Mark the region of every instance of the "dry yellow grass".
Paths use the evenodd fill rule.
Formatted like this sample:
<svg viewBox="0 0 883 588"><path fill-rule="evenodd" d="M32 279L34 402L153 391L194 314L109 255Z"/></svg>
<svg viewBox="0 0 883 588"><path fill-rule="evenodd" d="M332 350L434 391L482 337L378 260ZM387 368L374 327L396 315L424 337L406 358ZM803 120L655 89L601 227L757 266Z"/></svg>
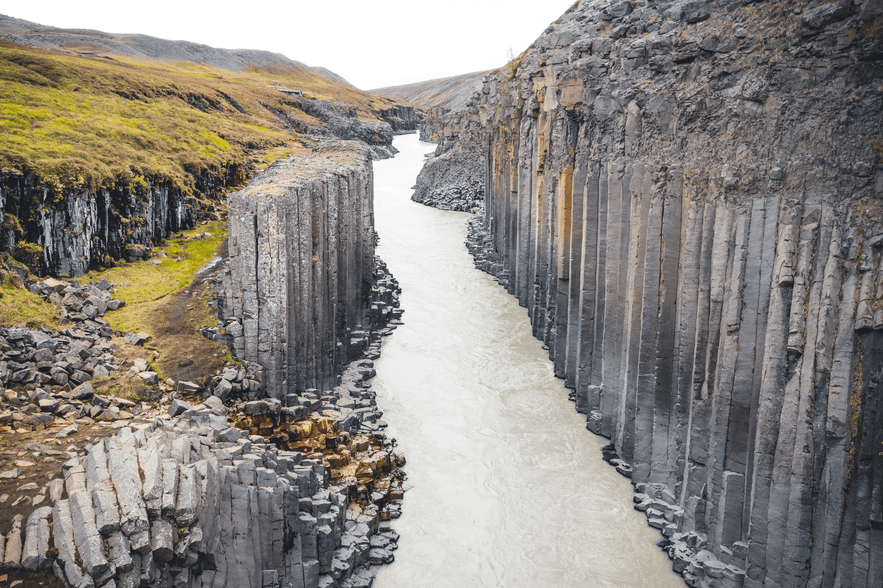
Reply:
<svg viewBox="0 0 883 588"><path fill-rule="evenodd" d="M93 188L120 180L135 188L145 185L144 177L172 181L178 189L189 190L192 172L208 168L219 169L229 162L264 164L267 151L275 159L283 152L304 150L298 131L321 128L323 123L301 111L301 100L277 91L278 87L295 87L314 97L348 104L352 117L375 121L374 111L394 103L354 88L336 85L305 66L233 72L187 62L152 62L123 57L84 58L0 41L0 167L35 170L52 190L83 186Z"/></svg>

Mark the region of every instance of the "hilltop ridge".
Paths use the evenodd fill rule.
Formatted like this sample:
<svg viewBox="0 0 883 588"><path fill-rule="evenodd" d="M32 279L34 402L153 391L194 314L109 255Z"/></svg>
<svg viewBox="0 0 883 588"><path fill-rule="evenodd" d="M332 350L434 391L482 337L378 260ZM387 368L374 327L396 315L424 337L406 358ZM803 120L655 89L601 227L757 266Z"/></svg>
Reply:
<svg viewBox="0 0 883 588"><path fill-rule="evenodd" d="M281 54L267 51L248 49L224 49L182 40L168 40L142 34L120 34L88 29L73 29L53 27L0 14L0 38L21 45L64 52L79 56L100 55L119 55L146 60L169 61L188 61L231 71L240 72L252 67L267 69L275 67L291 68L305 72L312 69L300 62L291 59Z"/></svg>
<svg viewBox="0 0 883 588"><path fill-rule="evenodd" d="M481 89L483 78L498 70L487 70L454 76L434 79L410 84L374 89L370 92L389 98L404 100L414 104L426 110L441 108L449 110L457 110L466 106L473 93Z"/></svg>

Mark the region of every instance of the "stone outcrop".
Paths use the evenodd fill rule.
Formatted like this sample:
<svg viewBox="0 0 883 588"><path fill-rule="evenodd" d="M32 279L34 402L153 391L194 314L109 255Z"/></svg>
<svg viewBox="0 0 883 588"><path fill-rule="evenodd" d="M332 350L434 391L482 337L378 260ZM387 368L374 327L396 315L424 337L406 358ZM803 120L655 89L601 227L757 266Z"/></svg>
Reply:
<svg viewBox="0 0 883 588"><path fill-rule="evenodd" d="M9 570L52 570L67 586L236 587L268 588L369 587L374 579L370 566L392 562L398 536L380 523L398 515L402 491L398 467L405 462L379 432L383 425L367 383L374 374L369 361L356 362L344 373L343 384L296 417L273 410L264 400L245 404L244 424L260 427L258 419L284 426L287 431L299 433L294 450L283 450L263 437L230 426L224 405L218 401L192 406L175 401L169 409L170 418L134 421L115 435L98 440L62 465L63 483L50 493L52 505L34 509L25 522L18 514L6 536L0 535L0 567ZM379 352L379 336L371 350Z"/></svg>
<svg viewBox="0 0 883 588"><path fill-rule="evenodd" d="M451 150L428 160L418 175L411 200L444 210L475 212L479 209L484 199L484 175L480 157L476 153L469 151Z"/></svg>
<svg viewBox="0 0 883 588"><path fill-rule="evenodd" d="M486 175L484 208L471 222L469 243L479 267L493 274L528 309L535 335L546 343L557 374L564 379L589 429L611 440L603 456L636 485L636 505L667 538L674 567L691 586L879 586L883 580L883 174L880 137L883 5L875 1L799 2L678 1L641 2L581 0L508 67L486 81L480 97L444 119L440 151L474 152Z"/></svg>
<svg viewBox="0 0 883 588"><path fill-rule="evenodd" d="M122 184L93 191L83 189L63 189L60 194L53 191L34 173L8 169L0 170L0 249L22 259L23 245L28 244L39 248L24 260L37 274L70 277L79 276L111 260L126 259L130 261L147 258L151 247L173 233L194 227L197 221L209 217L217 218L219 210L215 204L228 188L242 182L246 172L235 164L215 172L206 171L194 178L193 189L203 198L195 198L167 182L156 182L146 178L142 192Z"/></svg>
<svg viewBox="0 0 883 588"><path fill-rule="evenodd" d="M343 366L363 352L368 330L374 265L373 174L368 149L357 143L333 142L307 155L281 160L254 178L246 189L229 195L229 211L231 276L226 305L230 315L241 318L242 334L232 342L238 358L262 365L268 395L278 398L311 388L328 389L334 386Z"/></svg>

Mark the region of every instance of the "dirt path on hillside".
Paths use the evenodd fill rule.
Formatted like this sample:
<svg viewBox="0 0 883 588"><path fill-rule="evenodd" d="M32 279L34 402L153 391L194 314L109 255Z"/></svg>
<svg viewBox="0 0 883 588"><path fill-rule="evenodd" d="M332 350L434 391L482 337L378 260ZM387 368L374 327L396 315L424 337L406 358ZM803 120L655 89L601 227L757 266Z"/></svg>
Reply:
<svg viewBox="0 0 883 588"><path fill-rule="evenodd" d="M201 384L223 366L228 358L225 348L203 337L199 332L200 327L212 326L216 324L217 311L209 305L209 301L214 295L209 288L208 278L213 277L219 269L220 264L214 261L199 271L193 281L185 288L170 295L151 315L152 321L151 330L155 336L150 345L162 350L162 354L155 363L163 376L178 381L193 381ZM227 258L228 251L226 241L216 259Z"/></svg>

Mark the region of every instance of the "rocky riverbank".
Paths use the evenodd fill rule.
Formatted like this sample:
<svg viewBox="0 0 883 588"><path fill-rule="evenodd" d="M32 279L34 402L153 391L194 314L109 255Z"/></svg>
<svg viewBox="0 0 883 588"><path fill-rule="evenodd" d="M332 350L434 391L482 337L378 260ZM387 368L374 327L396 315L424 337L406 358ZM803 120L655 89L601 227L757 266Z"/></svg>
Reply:
<svg viewBox="0 0 883 588"><path fill-rule="evenodd" d="M878 2L583 2L576 4L524 53L487 81L466 110L447 115L438 131L442 152L479 153L476 169L485 169L485 206L471 222L470 245L479 267L493 274L528 310L536 336L548 345L550 357L591 430L611 440L603 456L636 485L636 505L665 536L674 567L691 586L877 586L883 581L883 424L880 410L883 345L880 200L883 184L879 136L882 8Z"/></svg>
<svg viewBox="0 0 883 588"><path fill-rule="evenodd" d="M260 176L246 193L230 197L265 212L269 206L281 214L304 205L293 227L261 222L252 237L267 239L268 246L252 250L255 258L287 246L289 237L317 249L282 260L281 268L248 277L242 265L247 208L231 205L231 251L236 255L209 280L215 285L218 326L200 331L245 359L240 366L230 364L202 382L162 380L144 357L133 357L123 346L138 349L150 340L148 333L115 333L100 317L107 309L124 305L113 297L114 283L83 284L50 279L29 286L64 309L62 319L77 322L63 331L3 329L2 383L8 386L0 411L6 429L34 441L30 446L4 450L0 479L0 509L11 503L7 524L0 526L0 560L3 571L34 582L51 571L68 586L260 586L351 587L372 585L371 566L391 562L397 537L384 523L400 515L404 459L382 432L386 426L369 385L382 339L400 323L399 286L382 261L375 258L370 157L364 145L339 143L319 150L312 159L282 161ZM259 346L252 336L247 292L232 289L232 275L278 292L286 289L299 261L323 276L285 305L294 315L290 322L273 325L257 321L278 338L285 323L292 332L305 332L314 310L296 311L302 299L325 305L330 319L305 340L297 369L314 370L288 381L272 377L275 364L266 367L247 352ZM108 377L129 378L142 387L137 403L101 387ZM327 337L339 349L331 362L314 343ZM271 206L287 192L296 196L292 208ZM330 226L336 229L315 239L317 229ZM337 295L321 298L327 286ZM325 282L341 270L340 281ZM345 346L332 338L346 336Z"/></svg>
<svg viewBox="0 0 883 588"><path fill-rule="evenodd" d="M302 399L308 407L300 414L279 411L278 402L254 401L238 405L235 428L228 419L228 408L214 395L196 406L174 399L165 414L149 409L136 419L124 419L118 432L68 454L59 473L29 501L36 507L27 517L16 513L0 545L4 570L52 570L70 586L371 586L372 576L369 566L392 562L397 536L380 522L398 515L403 460L379 431L382 426L368 386L372 372L369 360L362 360L345 372L342 386L319 397L308 393ZM275 421L272 438L248 434L248 429L269 433L258 421ZM75 398L88 401L98 397L79 389ZM359 410L343 417L339 411L358 402ZM39 446L37 452L52 453L51 446ZM282 444L279 435L298 440Z"/></svg>
<svg viewBox="0 0 883 588"><path fill-rule="evenodd" d="M0 332L4 355L1 380L9 386L1 402L0 422L40 441L3 454L13 468L0 473L0 506L9 516L0 533L0 560L3 570L28 579L27 572L52 571L70 586L104 585L119 586L370 586L373 576L369 566L392 562L397 536L382 524L400 514L404 459L382 433L385 426L369 385L374 373L371 359L379 356L381 338L398 326L397 284L378 260L372 308L373 324L361 359L349 365L334 388L287 395L285 402L259 399L245 369L224 369L205 390L189 382L160 382L143 359L135 359L130 367L112 355L119 347L107 340L115 334L99 317L88 318L82 307L111 302L108 283L75 287L51 278L38 286L70 307L80 306L77 326L58 333L16 328ZM90 383L122 371L147 387L143 403L98 392ZM132 345L144 344L148 336L131 333L127 338Z"/></svg>

